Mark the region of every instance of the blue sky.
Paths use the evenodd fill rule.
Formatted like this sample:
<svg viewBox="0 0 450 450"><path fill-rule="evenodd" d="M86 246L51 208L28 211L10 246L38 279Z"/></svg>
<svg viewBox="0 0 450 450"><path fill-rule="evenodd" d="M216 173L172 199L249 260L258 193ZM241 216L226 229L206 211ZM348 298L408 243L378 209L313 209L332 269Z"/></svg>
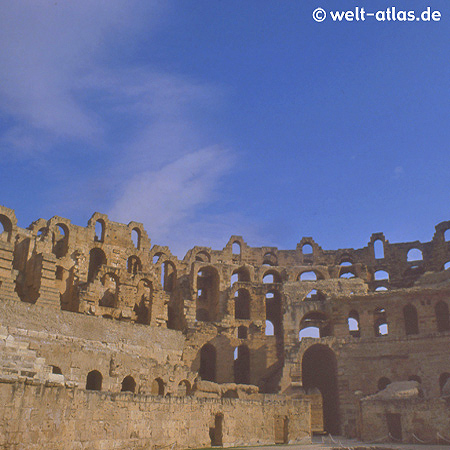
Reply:
<svg viewBox="0 0 450 450"><path fill-rule="evenodd" d="M0 204L14 208L22 228L40 217L64 216L83 227L94 211L106 213L113 220L143 222L154 244L168 245L179 257L195 244L222 248L232 234L240 234L252 246L270 245L293 249L302 236L311 236L325 249L366 246L372 232L383 231L389 241L431 240L436 223L450 219L450 170L449 145L450 94L450 3L446 0L411 1L284 0L75 1L3 0L0 21ZM358 6L374 11L392 6L420 12L428 6L442 13L441 22L314 22L311 11L320 6L327 11L351 9Z"/></svg>

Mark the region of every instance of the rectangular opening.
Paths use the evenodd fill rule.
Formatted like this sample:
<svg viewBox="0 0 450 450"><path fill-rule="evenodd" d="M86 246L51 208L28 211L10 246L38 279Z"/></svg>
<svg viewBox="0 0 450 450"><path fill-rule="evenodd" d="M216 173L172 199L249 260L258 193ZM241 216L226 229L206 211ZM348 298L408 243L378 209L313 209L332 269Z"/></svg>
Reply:
<svg viewBox="0 0 450 450"><path fill-rule="evenodd" d="M401 414L396 413L387 413L386 415L388 430L390 436L394 441L401 442L402 440Z"/></svg>

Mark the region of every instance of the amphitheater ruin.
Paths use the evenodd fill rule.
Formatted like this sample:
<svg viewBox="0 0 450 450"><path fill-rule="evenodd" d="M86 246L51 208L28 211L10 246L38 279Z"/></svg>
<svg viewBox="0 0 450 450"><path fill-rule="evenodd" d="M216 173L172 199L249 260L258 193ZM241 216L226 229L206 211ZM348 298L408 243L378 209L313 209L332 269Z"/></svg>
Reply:
<svg viewBox="0 0 450 450"><path fill-rule="evenodd" d="M248 246L241 236L232 236L222 250L194 246L180 261L167 246L153 245L142 224L133 221L126 225L110 221L105 214L95 213L83 228L62 217L35 220L26 230L17 226L15 211L0 205L0 449L127 449L186 448L308 442L314 432L354 437L364 441L445 442L450 440L450 227L450 221L438 224L431 242L390 243L381 232L372 235L366 247L359 249L324 250L310 237L303 237L294 250Z"/></svg>

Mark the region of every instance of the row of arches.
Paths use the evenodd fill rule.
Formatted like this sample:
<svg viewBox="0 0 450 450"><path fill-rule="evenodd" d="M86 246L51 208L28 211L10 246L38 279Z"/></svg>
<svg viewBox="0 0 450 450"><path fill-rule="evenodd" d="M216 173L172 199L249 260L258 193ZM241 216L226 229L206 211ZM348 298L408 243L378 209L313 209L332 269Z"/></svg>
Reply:
<svg viewBox="0 0 450 450"><path fill-rule="evenodd" d="M100 371L96 370L92 370L87 374L85 390L96 391L102 391L103 377ZM163 379L158 377L159 378L154 379L151 385L150 395L162 396L168 395L166 392L166 384ZM137 385L135 380L131 375L127 375L121 382L121 392L125 392L136 393L136 387ZM181 380L178 384L176 394L178 396L187 396L192 394L192 390L190 382L187 380Z"/></svg>
<svg viewBox="0 0 450 450"><path fill-rule="evenodd" d="M310 311L303 316L300 323L299 341L306 337L320 338L332 335L331 321L325 313L321 311ZM405 334L408 335L414 335L419 334L419 319L417 309L410 303L404 306L402 310ZM435 312L436 328L438 332L443 332L450 331L450 317L448 304L444 301L440 301L435 304L434 310ZM388 319L386 309L382 307L378 307L373 312L373 335L376 337L388 335L389 331ZM361 337L361 330L360 317L357 310L351 310L348 315L347 321L349 334L354 337Z"/></svg>

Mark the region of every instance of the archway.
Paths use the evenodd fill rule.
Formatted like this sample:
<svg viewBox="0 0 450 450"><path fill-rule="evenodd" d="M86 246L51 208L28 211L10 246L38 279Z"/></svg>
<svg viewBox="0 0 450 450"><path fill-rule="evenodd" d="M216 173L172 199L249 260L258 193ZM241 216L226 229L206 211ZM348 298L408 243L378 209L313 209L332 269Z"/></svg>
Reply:
<svg viewBox="0 0 450 450"><path fill-rule="evenodd" d="M320 344L313 345L304 353L302 361L302 371L303 387L307 390L314 388L318 388L322 394L323 402L323 416L324 430L331 434L339 434L339 406L337 382L337 363L335 354L328 346Z"/></svg>

